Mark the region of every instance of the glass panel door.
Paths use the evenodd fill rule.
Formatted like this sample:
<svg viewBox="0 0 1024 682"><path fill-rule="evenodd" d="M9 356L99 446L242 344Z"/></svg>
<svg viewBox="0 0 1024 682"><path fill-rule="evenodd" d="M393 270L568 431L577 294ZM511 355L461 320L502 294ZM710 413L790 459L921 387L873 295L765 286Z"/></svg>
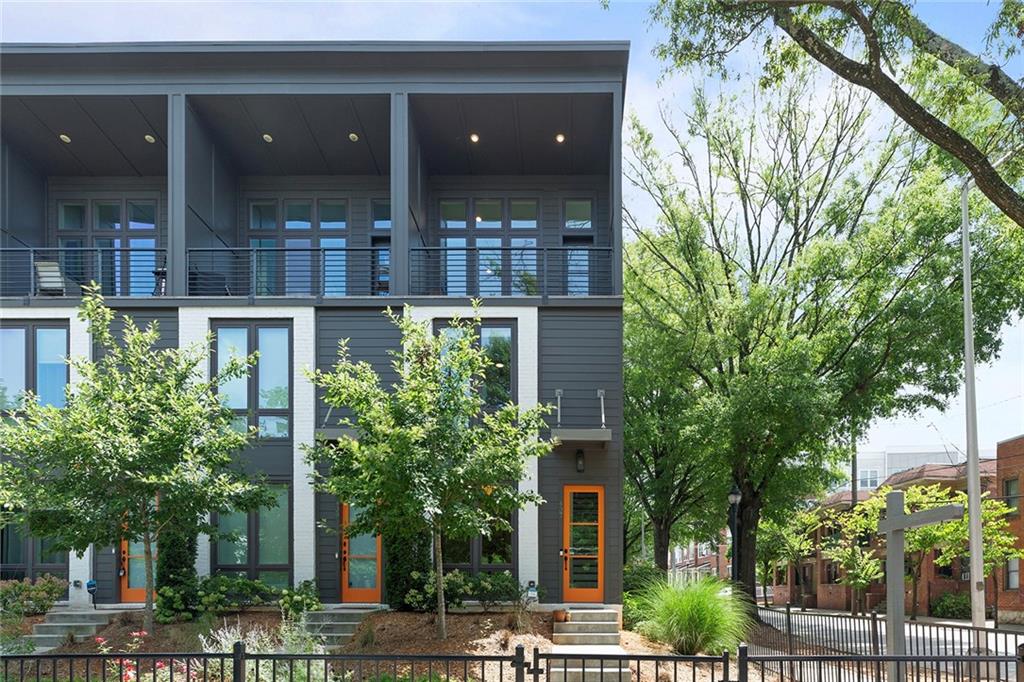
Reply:
<svg viewBox="0 0 1024 682"><path fill-rule="evenodd" d="M567 602L601 602L604 598L603 582L604 572L604 486L571 485L564 488L563 501L563 547L561 552L563 564L563 599Z"/></svg>
<svg viewBox="0 0 1024 682"><path fill-rule="evenodd" d="M142 541L121 541L120 581L120 602L145 602L145 566L144 547Z"/></svg>
<svg viewBox="0 0 1024 682"><path fill-rule="evenodd" d="M371 534L349 535L347 529L351 522L357 519L360 513L359 508L342 505L341 567L342 579L342 602L379 603L381 599L381 542L379 536Z"/></svg>

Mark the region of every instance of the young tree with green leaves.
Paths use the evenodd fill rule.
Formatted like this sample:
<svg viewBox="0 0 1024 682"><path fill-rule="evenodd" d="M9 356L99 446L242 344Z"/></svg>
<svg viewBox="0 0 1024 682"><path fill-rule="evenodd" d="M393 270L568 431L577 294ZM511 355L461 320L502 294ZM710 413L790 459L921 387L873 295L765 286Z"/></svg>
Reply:
<svg viewBox="0 0 1024 682"><path fill-rule="evenodd" d="M122 541L143 543L145 563L145 629L153 629L154 548L163 528L183 525L199 532L216 532L208 521L209 513L253 509L269 504L270 498L261 482L249 480L234 464L233 454L247 445L248 435L232 428L233 414L220 403L216 387L247 372L247 361L231 361L212 379L204 378L210 342L190 348L158 349L159 331L155 323L141 330L126 316L121 340L110 331L114 316L94 286L85 294L79 314L98 349L98 359L73 358L69 360L80 379L67 389L64 408L40 404L33 395L26 394L14 412L0 422L0 449L6 456L0 467L0 489L19 491L14 520L27 523L33 535L53 539L55 548L83 553L89 546L119 545Z"/></svg>
<svg viewBox="0 0 1024 682"><path fill-rule="evenodd" d="M850 425L940 405L959 390L963 340L959 242L949 237L960 225L955 190L914 140L899 129L878 130L867 102L848 86L835 86L823 94L798 72L780 90L750 92L715 104L698 91L682 130L665 117L675 141L669 152L634 118L627 178L655 206L656 218L648 223L628 209L624 215L637 240L626 250L625 283L630 307L658 340L660 352L675 354L676 379L703 413L701 429L714 441L711 449L741 493L737 555L741 582L754 594L757 530L764 510L791 508L837 481L838 467L848 454ZM1024 307L1024 282L1019 274L1024 234L990 206L976 213L973 240L977 302L975 325L977 360L986 361L998 353L1000 328Z"/></svg>
<svg viewBox="0 0 1024 682"><path fill-rule="evenodd" d="M310 378L324 391L326 404L352 413L340 423L355 430L356 436L317 442L307 455L311 463L327 470L317 481L317 487L364 511L349 528L352 534L425 533L431 537L436 585L438 637L446 638L442 539L463 539L511 530L510 516L526 505L544 502L536 493L518 488L530 460L549 453L553 442L539 438L548 406L521 408L510 401L495 409L487 408L488 377L495 363L479 344L480 306L475 303L473 319L453 319L445 333L433 334L430 322L416 322L408 305L401 315L386 311L403 336L400 350L394 352L393 366L400 379L392 386L385 386L369 363L352 361L345 342L340 343L338 361L331 371L313 371Z"/></svg>
<svg viewBox="0 0 1024 682"><path fill-rule="evenodd" d="M870 513L856 505L849 510L830 510L822 515L822 526L831 532L821 542L823 555L840 567L839 583L848 586L851 591L851 614L856 615L867 610L864 601L865 592L871 583L883 577L882 562L878 552L872 542L877 530L877 519Z"/></svg>
<svg viewBox="0 0 1024 682"><path fill-rule="evenodd" d="M972 52L936 30L919 17L911 0L659 0L652 9L652 17L670 31L656 52L674 67L702 66L722 76L730 71L729 56L745 45L755 46L764 57L762 84L778 84L802 62L812 59L836 76L871 93L919 135L940 150L957 173L968 171L983 194L1009 218L1024 227L1024 197L993 166L1000 154L1021 145L1020 121L1024 108L1024 86L1000 66L1021 50L1020 31L1024 21L1024 4L1019 0L1004 0L985 33L982 51ZM1021 165L1018 161L1007 175L1014 178Z"/></svg>

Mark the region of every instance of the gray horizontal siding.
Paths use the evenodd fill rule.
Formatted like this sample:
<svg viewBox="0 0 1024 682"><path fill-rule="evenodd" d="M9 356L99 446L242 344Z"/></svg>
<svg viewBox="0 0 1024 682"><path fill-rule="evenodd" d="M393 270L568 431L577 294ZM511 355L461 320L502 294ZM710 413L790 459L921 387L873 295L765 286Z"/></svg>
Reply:
<svg viewBox="0 0 1024 682"><path fill-rule="evenodd" d="M540 309L539 368L540 401L555 404L555 389L562 388L562 427L597 428L601 426L597 389L605 389L606 426L612 431L612 440L605 444L564 444L539 461L538 485L540 494L548 502L539 508L540 581L547 602L560 602L562 598L562 561L558 551L563 547L562 528L563 487L568 484L599 484L605 487L605 602L620 603L622 590L621 571L623 560L622 527L623 520L622 413L622 317L620 309ZM576 449L584 451L584 473L576 472ZM554 414L548 420L554 424Z"/></svg>
<svg viewBox="0 0 1024 682"><path fill-rule="evenodd" d="M179 322L177 309L133 309L117 311L112 322L111 329L115 339L122 340L125 327L125 317L130 318L138 328L144 329L152 323L156 323L160 336L156 346L159 349L177 348L179 341ZM94 354L98 357L100 350L97 345L94 349Z"/></svg>
<svg viewBox="0 0 1024 682"><path fill-rule="evenodd" d="M369 362L381 378L383 384L388 387L399 378L392 368L392 357L389 352L400 347L401 336L399 330L383 313L383 309L324 309L317 312L317 367L322 370L330 370L337 361L339 340L349 339L348 347L352 360ZM323 403L322 394L318 394L317 426L335 427L338 421L345 413L330 409Z"/></svg>
<svg viewBox="0 0 1024 682"><path fill-rule="evenodd" d="M619 309L576 310L564 309L540 309L540 401L554 405L556 401L555 389L563 390L561 418L561 426L571 428L597 428L601 427L600 402L597 393L598 389L605 389L605 408L606 424L617 436L621 436L622 424L622 315ZM549 422L554 424L555 414L549 416Z"/></svg>

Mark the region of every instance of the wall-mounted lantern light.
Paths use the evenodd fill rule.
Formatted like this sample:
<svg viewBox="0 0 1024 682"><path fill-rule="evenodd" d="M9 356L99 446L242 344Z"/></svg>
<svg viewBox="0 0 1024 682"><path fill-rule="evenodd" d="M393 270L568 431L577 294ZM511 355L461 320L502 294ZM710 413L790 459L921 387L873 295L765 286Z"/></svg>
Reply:
<svg viewBox="0 0 1024 682"><path fill-rule="evenodd" d="M585 460L584 451L581 449L577 449L576 454L576 471L579 473L583 473L585 469Z"/></svg>

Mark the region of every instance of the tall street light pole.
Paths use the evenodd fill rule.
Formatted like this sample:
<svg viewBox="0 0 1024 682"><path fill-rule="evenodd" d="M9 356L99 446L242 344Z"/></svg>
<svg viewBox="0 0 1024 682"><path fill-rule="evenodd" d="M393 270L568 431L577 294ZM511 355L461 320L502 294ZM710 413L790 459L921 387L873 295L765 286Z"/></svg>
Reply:
<svg viewBox="0 0 1024 682"><path fill-rule="evenodd" d="M981 510L981 491L976 398L974 333L969 208L968 197L973 181L969 173L961 181L961 223L964 340L967 473L969 536L969 561L971 618L973 627L982 629L985 625L985 588ZM998 167L1015 153L1010 151L995 162L992 167ZM977 650L984 650L988 646L982 635L975 644Z"/></svg>
<svg viewBox="0 0 1024 682"><path fill-rule="evenodd" d="M738 505L741 500L741 492L735 481L728 495L728 500L730 505L729 512L729 517L731 540L731 551L732 555L731 568L731 579L734 584L738 584L740 579L739 563L737 553L737 539L739 529Z"/></svg>

